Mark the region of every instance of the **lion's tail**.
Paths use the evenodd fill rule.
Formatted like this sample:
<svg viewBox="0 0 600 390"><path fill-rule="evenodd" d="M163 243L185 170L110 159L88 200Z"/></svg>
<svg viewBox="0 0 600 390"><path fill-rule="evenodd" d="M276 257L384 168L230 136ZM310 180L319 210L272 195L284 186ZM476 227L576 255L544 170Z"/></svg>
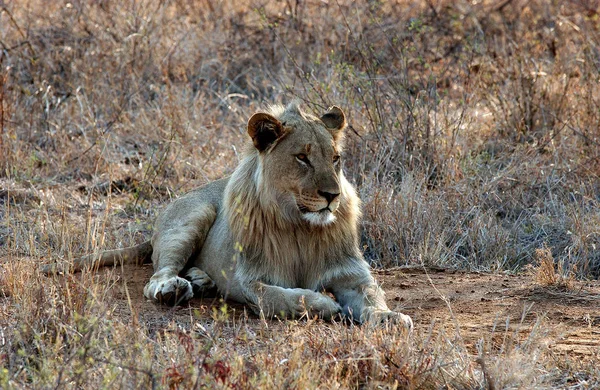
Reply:
<svg viewBox="0 0 600 390"><path fill-rule="evenodd" d="M111 250L85 256L75 259L72 264L61 264L57 263L46 265L41 267L40 271L44 274L48 275L61 273L76 272L80 271L85 268L95 269L108 266L127 264L134 264L139 265L151 262L151 257L153 249L150 240L138 245L121 249Z"/></svg>

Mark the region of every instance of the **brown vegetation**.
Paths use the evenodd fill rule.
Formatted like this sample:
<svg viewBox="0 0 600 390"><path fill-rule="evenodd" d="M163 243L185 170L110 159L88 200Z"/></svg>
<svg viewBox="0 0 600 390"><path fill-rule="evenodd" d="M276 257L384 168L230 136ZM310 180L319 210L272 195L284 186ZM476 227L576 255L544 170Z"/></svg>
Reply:
<svg viewBox="0 0 600 390"><path fill-rule="evenodd" d="M316 322L262 322L216 304L213 313L201 302L192 303L186 322L159 307L149 321L141 311L139 292L111 273L45 278L34 272L42 262L68 261L83 253L133 244L149 237L155 215L170 198L232 171L245 138L245 123L254 111L270 103L300 99L309 111L321 112L332 103L344 108L350 123L344 165L347 176L357 186L365 207L361 242L368 260L379 269L406 265L516 274L532 263L538 269L527 277L540 285L529 293L559 295L582 310L564 311L589 325L591 345L598 339L598 283L582 282L600 276L600 9L596 1L312 1L72 1L0 1L0 387L207 387L472 388L600 386L597 349L583 360L567 351L560 355L545 347L547 318L528 318L529 337L515 339L480 330L480 344L456 336L464 326L450 299L443 301L451 320L438 327L424 314L410 340L404 340L392 329L368 329ZM417 316L418 306L406 311Z"/></svg>

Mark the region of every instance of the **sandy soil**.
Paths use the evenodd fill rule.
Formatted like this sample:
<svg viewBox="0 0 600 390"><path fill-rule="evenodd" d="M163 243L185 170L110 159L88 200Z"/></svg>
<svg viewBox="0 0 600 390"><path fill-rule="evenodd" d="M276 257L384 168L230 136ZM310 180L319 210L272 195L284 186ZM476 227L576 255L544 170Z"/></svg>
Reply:
<svg viewBox="0 0 600 390"><path fill-rule="evenodd" d="M453 337L461 337L466 345L475 354L475 344L483 337L499 348L509 337L521 341L529 338L536 324L541 325L534 333L538 339L542 335L543 343L558 357L567 355L573 358L586 360L596 358L600 352L600 282L577 282L571 289L537 286L528 275L519 276L498 274L470 273L434 269L396 268L376 272L376 276L386 291L390 308L409 314L421 330L445 331ZM126 266L124 270L102 271L115 281L115 300L117 313L125 319L133 316L152 331L160 331L173 321L183 324L199 323L210 327L212 309L222 307L221 298L195 298L183 307L171 308L153 304L143 297L143 287L152 273L152 266ZM228 302L228 309L234 318L243 318L250 324L259 326L260 318L245 310L243 305ZM278 327L277 321L272 321L269 327Z"/></svg>

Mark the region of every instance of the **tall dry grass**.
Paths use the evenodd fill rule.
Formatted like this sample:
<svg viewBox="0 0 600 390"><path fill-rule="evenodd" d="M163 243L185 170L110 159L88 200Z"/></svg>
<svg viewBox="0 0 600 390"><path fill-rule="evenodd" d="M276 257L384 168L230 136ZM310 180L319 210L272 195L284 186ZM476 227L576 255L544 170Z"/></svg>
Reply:
<svg viewBox="0 0 600 390"><path fill-rule="evenodd" d="M191 338L190 326L157 336L132 328L112 315L106 288L93 283L93 277L50 282L31 273L40 262L56 261L99 249L131 244L149 236L153 218L166 200L232 171L245 138L244 122L255 111L271 103L299 99L317 113L333 103L344 108L350 120L344 164L347 176L356 184L364 204L362 244L368 260L378 267L421 263L477 270L519 270L535 260L536 249L548 248L548 258L588 279L600 276L600 126L598 6L594 1L396 1L392 2L308 1L263 2L253 1L46 1L0 2L0 282L0 294L10 296L10 307L0 321L0 387L166 386L279 387L318 387L321 382L336 387L463 387L538 385L546 380L557 384L555 375L528 358L529 346L491 355L486 374L469 363L460 340L424 333L407 345L389 330L373 331L330 326L319 330L289 327L271 343L261 336L250 336L242 323L232 328L241 340L253 337L246 352L229 352L217 333ZM508 360L519 363L511 372L500 367ZM300 339L290 350L285 340Z"/></svg>
<svg viewBox="0 0 600 390"><path fill-rule="evenodd" d="M27 7L8 4L3 7L2 58L2 170L6 188L45 188L50 184L84 183L79 205L91 202L94 185L105 184L98 195L105 195L108 181L125 182L125 190L135 194L133 214L160 201L231 171L245 137L243 124L250 113L269 103L301 99L316 112L333 103L343 106L351 118L345 168L365 201L364 243L370 260L381 266L417 262L419 258L438 264L486 269L516 269L533 260L533 251L547 243L557 260L578 265L584 275L598 276L598 149L599 112L596 9L584 1L553 5L545 2L494 4L405 2L368 4L291 2L282 4L138 1L126 3L105 1L42 5L32 1Z"/></svg>

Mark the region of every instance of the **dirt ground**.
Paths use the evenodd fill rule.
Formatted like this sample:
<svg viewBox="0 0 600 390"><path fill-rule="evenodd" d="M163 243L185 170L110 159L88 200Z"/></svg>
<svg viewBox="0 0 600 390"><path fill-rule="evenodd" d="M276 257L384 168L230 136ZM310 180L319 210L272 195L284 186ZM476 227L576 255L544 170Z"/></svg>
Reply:
<svg viewBox="0 0 600 390"><path fill-rule="evenodd" d="M538 339L542 335L543 342L558 358L566 356L578 360L596 359L600 352L600 282L577 282L572 288L544 287L535 284L529 275L516 276L512 275L458 272L439 269L397 268L374 272L385 290L390 308L410 315L420 330L431 329L444 331L462 339L471 352L476 353L475 344L481 339L492 340L493 347L501 348L507 337L522 342L534 333ZM135 313L142 324L152 331L160 331L173 321L184 324L201 323L204 328L210 326L213 309L223 306L220 298L195 298L183 307L173 308L156 305L143 298L143 287L152 273L152 267L148 265L142 267L126 266L123 270L103 271L104 275L110 275L115 281L115 300L117 313L125 319ZM233 318L243 317L249 324L259 326L259 318L244 309L243 305L228 302L228 309ZM278 327L277 321L271 321L269 327Z"/></svg>

